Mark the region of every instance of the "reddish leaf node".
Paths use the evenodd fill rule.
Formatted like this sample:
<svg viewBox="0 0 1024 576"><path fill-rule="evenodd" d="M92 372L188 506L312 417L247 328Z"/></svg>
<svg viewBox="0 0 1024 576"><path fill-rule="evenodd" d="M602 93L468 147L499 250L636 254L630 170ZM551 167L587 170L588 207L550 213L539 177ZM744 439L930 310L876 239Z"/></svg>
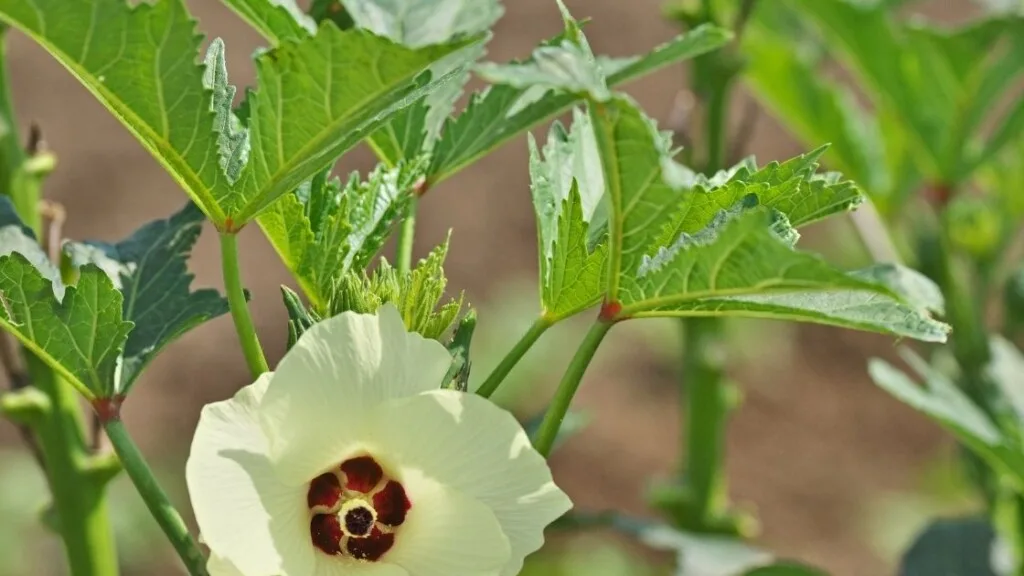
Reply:
<svg viewBox="0 0 1024 576"><path fill-rule="evenodd" d="M605 300L602 304L599 314L599 320L605 322L614 322L620 319L619 316L622 310L622 306L620 302L616 301L609 301Z"/></svg>
<svg viewBox="0 0 1024 576"><path fill-rule="evenodd" d="M108 422L112 422L120 419L120 409L125 399L124 394L115 394L114 396L103 398L97 398L91 401L92 406L100 421L104 423Z"/></svg>

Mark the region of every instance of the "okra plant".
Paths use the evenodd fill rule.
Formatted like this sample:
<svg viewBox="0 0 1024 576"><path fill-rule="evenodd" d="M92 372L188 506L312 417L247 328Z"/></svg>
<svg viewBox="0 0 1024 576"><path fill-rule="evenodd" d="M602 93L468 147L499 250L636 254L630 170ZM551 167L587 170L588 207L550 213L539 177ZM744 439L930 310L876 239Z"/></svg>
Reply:
<svg viewBox="0 0 1024 576"><path fill-rule="evenodd" d="M639 56L594 55L580 22L557 0L564 30L517 61L486 62L486 44L503 9L497 0L314 0L303 8L291 0L225 0L266 42L255 55L256 84L240 95L229 79L222 39L205 40L182 0L0 0L4 34L25 34L65 67L154 157L183 189L182 209L116 243L63 239L60 209L41 194L54 157L33 138L23 147L3 74L0 158L0 324L9 338L2 358L9 382L0 407L38 457L53 500L48 523L62 540L72 575L110 575L120 570L105 499L111 481L124 470L191 575L514 575L543 543L547 525L570 529L597 524L623 527L649 544L678 549L681 575L814 574L818 572L743 546L743 524L722 501L721 437L728 400L714 356L722 317L751 317L823 324L942 344L953 326L952 346L931 365L914 360L931 388L916 388L895 369L875 362L870 369L881 385L940 419L977 455L972 461L1015 562L1018 492L1024 469L1009 375L1020 358L1008 341L985 334L976 298L963 291L961 260L974 264L971 290L987 290L1005 276L997 265L1017 224L998 201L1020 208L1017 163L1002 153L1021 137L1017 123L990 136L975 129L1017 69L1009 56L978 68L997 37L1016 47L1018 18L1006 16L958 36L904 29L882 8L853 7L837 0L786 1L787 11L707 0L698 12L678 11L685 33ZM651 499L666 523L636 521L606 510L576 510L547 467L575 395L606 334L620 323L654 317L681 318L687 334L688 440L684 477ZM435 187L500 146L558 116L545 134L529 136L530 195L537 219L538 306L531 326L478 388L468 389L476 311L450 292L443 271L448 241L413 263L416 211ZM880 30L893 33L891 52L912 54L863 65L898 136L882 157L901 164L886 182L925 181L938 216L914 218L921 273L902 265L896 251L865 268L847 271L798 246L801 226L853 211L886 191L870 171L890 164L839 162L849 152L880 153L839 128L800 114L829 114L832 108L806 105L790 92L796 80L822 92L825 105L841 104L808 66L797 80L744 68L755 41L780 43L766 65L803 65L792 39L813 42L812 25L852 56L874 55ZM230 315L253 383L202 410L184 474L199 532L191 534L121 420L140 376L159 351L197 325ZM728 161L722 120L729 88L744 75L805 130L808 152L784 162ZM550 327L582 313L593 320L540 419L523 424L489 400L524 355ZM255 332L239 262L237 234L247 226L259 226L295 279L299 292L282 287L289 351L271 367ZM712 117L700 163L621 89L628 81L691 58L696 86ZM220 242L225 292L192 289L187 263L204 223L212 223ZM336 175L336 160L364 141L380 161L369 174ZM941 90L902 81L925 65L944 65ZM956 194L974 178L991 194L979 202ZM455 110L472 74L489 84ZM1021 309L1019 273L1005 290L1010 311ZM935 126L947 111L955 128L953 136ZM844 28L855 16L879 30ZM379 254L394 234L396 253ZM1007 338L1022 324L1007 321Z"/></svg>

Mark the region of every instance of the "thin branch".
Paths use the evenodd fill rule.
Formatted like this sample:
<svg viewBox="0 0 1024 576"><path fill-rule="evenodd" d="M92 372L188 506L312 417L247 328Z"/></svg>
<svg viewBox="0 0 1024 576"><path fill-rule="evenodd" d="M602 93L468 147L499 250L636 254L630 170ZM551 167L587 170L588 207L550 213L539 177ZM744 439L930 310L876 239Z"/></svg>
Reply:
<svg viewBox="0 0 1024 576"><path fill-rule="evenodd" d="M873 203L869 199L855 211L850 213L850 217L865 247L874 262L887 263L902 264L902 259L881 217Z"/></svg>

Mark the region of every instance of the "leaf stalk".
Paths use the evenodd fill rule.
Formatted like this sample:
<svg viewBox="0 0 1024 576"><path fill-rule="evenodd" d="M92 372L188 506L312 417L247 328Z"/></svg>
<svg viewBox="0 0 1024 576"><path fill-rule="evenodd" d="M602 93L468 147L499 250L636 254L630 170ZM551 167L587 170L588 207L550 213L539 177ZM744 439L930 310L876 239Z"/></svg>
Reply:
<svg viewBox="0 0 1024 576"><path fill-rule="evenodd" d="M512 370L527 352L547 329L553 325L552 321L545 316L541 316L535 320L519 340L506 355L476 391L477 394L485 398L491 397Z"/></svg>
<svg viewBox="0 0 1024 576"><path fill-rule="evenodd" d="M414 196L410 199L406 209L406 213L398 234L397 241L396 268L400 277L407 275L411 269L412 261L412 257L415 240L416 214L418 206L418 198Z"/></svg>
<svg viewBox="0 0 1024 576"><path fill-rule="evenodd" d="M209 576L205 566L206 561L198 545L189 532L184 521L172 504L124 426L120 418L115 416L104 420L103 426L125 470L135 486L150 512L156 520L186 567L190 576Z"/></svg>
<svg viewBox="0 0 1024 576"><path fill-rule="evenodd" d="M533 441L534 446L539 453L546 457L550 454L563 422L587 368L593 359L598 348L614 322L599 318L591 327L585 336L570 363L547 410Z"/></svg>
<svg viewBox="0 0 1024 576"><path fill-rule="evenodd" d="M220 239L223 273L226 295L228 300L231 313L239 338L245 359L254 379L270 370L262 348L258 339L248 306L247 299L241 281L237 240L237 235L229 232L221 232Z"/></svg>

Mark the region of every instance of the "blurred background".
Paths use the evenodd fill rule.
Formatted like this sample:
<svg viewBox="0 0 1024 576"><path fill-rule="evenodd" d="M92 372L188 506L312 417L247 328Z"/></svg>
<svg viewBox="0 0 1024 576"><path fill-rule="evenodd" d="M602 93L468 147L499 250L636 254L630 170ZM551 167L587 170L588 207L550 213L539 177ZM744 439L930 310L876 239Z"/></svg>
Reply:
<svg viewBox="0 0 1024 576"><path fill-rule="evenodd" d="M728 469L733 499L757 513L763 526L757 543L785 557L802 559L839 576L873 576L893 573L894 560L927 518L974 507L954 462L954 448L936 427L871 384L864 370L868 356L894 357L894 340L829 328L738 320L730 325L729 374L740 383L746 397L728 432ZM618 509L643 517L645 494L653 480L672 474L678 448L678 323L654 320L624 324L614 330L587 374L576 403L590 423L554 455L554 475L582 510ZM133 138L65 70L27 39L13 33L9 50L16 112L24 125L36 122L59 165L47 182L46 195L67 208L67 237L111 241L124 237L146 221L166 216L184 203L185 195ZM525 138L519 138L430 192L420 206L416 255L423 255L454 229L447 269L451 289L463 289L481 318L473 348L473 369L479 383L537 314L535 225L530 201ZM228 397L250 381L229 317L223 317L189 333L152 364L125 409L125 421L183 512L189 509L182 471L201 405ZM0 576L63 574L61 544L37 522L47 499L42 477L22 447L12 424L0 421ZM650 553L606 533L554 537L546 549L532 558L524 575L670 574L671 555ZM614 55L638 54L678 33L662 16L660 0L565 0L575 16L593 18L586 31L596 53ZM294 285L259 230L254 225L241 234L243 271L261 338L273 363L283 353L287 332L279 285ZM565 322L549 332L513 373L499 400L525 418L538 411L558 380L588 323ZM126 479L111 488L111 503L127 574L182 574L172 553ZM511 0L489 46L489 58L497 61L526 56L537 43L562 29L553 0ZM251 55L261 42L239 18L215 0L189 0L202 34L225 39L231 82L241 87L254 83ZM626 88L665 129L686 75L678 68L661 71ZM848 222L841 218L808 231L802 242L850 268L867 260ZM803 152L769 115L760 114L748 149L763 163ZM215 237L210 232L201 241L192 264L197 286L222 286ZM968 0L942 0L913 7L938 21L958 22L974 14ZM363 147L343 158L342 171L371 169L374 157ZM753 105L742 89L731 104L738 109Z"/></svg>

